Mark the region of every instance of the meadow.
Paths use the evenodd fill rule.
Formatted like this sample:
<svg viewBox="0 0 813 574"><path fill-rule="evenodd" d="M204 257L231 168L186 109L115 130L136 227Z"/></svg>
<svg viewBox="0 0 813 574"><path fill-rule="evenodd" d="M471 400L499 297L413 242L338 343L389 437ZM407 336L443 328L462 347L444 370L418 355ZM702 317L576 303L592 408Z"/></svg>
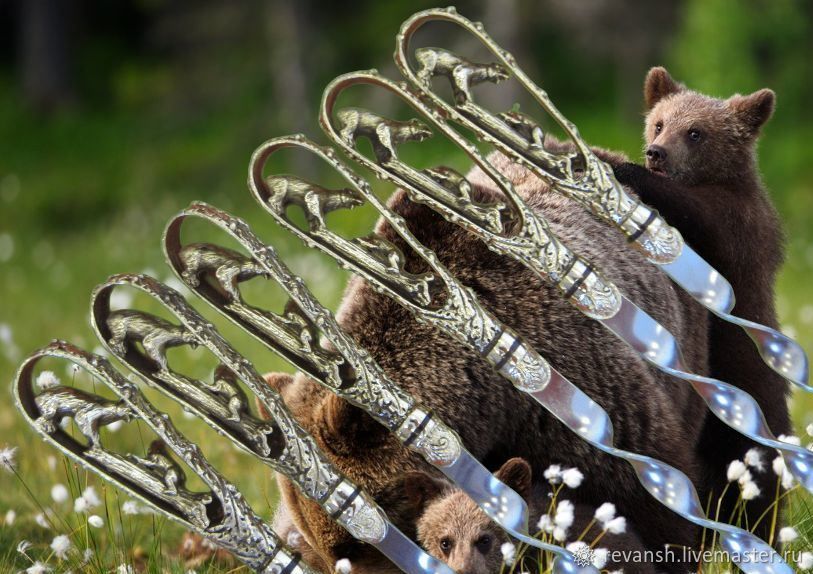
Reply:
<svg viewBox="0 0 813 574"><path fill-rule="evenodd" d="M11 73L0 73L0 387L7 389L22 358L54 338L66 339L91 351L103 352L87 321L91 289L114 272L144 272L178 285L162 256L160 237L168 219L193 200L202 200L245 218L263 239L273 245L329 309L338 306L347 274L276 226L251 198L245 184L248 160L255 146L288 128L269 99L269 85L255 73L267 63L258 56L243 60L248 47L238 54L225 53L217 71L233 70L235 79L214 98L189 108L175 95L181 81L171 67L140 61L117 69L102 104L79 106L45 117L23 105ZM0 468L0 573L26 571L40 562L55 572L122 573L133 567L151 572L232 572L240 568L209 561L191 568L178 556L184 529L145 509L61 457L55 449L44 445L20 418L6 389L0 402L0 453L13 453L14 470ZM783 330L813 352L813 146L813 125L802 107L804 82L797 77L801 55L787 64L788 74L761 75L746 63L721 76L719 63L737 47L735 26L745 26L743 35L757 31L757 16L728 22L716 45L703 49L716 57L701 60L692 42L723 21L720 10L694 8L667 57L694 87L717 95L752 90L769 83L778 92L779 108L760 140L760 167L783 221L787 237L787 259L777 286L777 303ZM271 472L153 391L146 392L155 405L169 413L188 438L203 446L208 459L234 482L259 514L270 519L278 502ZM566 98L556 101L590 143L623 151L640 160L640 118L617 113L617 101ZM240 330L225 322L202 301L190 300L261 371L289 371L290 367ZM780 500L799 536L784 548L795 553L813 549L813 497L796 487ZM812 441L805 428L813 422L813 397L796 390L790 400L796 433L804 445ZM124 447L144 450L144 427L133 423L104 438ZM373 227L374 213L364 211L335 223L342 232L357 235ZM181 351L176 356L179 365L204 374L200 352ZM48 366L64 382L80 377L61 362ZM721 573L732 568L728 563L709 562L701 570ZM740 516L719 518L752 525L745 502ZM314 114L305 131L321 142ZM444 162L464 170L466 159L446 156ZM795 37L808 38L809 30L794 22ZM429 144L422 152L429 156L443 152ZM791 54L793 47L784 36L781 46ZM771 457L766 455L764 472L771 472ZM315 111L319 94L307 98ZM281 302L257 291L275 306ZM371 62L354 61L350 70ZM714 548L715 540L709 535L706 548ZM504 570L520 571L520 562ZM404 7L398 19L412 11Z"/></svg>

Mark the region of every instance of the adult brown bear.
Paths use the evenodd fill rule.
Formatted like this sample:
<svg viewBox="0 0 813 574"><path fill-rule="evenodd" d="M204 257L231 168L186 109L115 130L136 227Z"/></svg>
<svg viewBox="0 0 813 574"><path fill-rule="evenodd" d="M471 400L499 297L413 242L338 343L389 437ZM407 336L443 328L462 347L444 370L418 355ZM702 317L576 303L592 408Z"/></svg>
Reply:
<svg viewBox="0 0 813 574"><path fill-rule="evenodd" d="M692 546L697 529L649 497L627 463L606 455L584 443L528 397L515 390L474 353L429 326L418 324L405 309L356 278L350 281L338 315L341 325L380 362L391 378L431 408L460 435L467 448L494 471L513 456L530 462L534 476L540 477L553 462L582 470L585 484L572 494L571 501L590 509L611 501L628 520L629 531L646 549L661 550L665 544ZM388 205L404 218L417 239L436 252L443 262L499 319L519 330L552 364L606 409L614 424L618 447L656 457L682 470L694 481L698 478L695 447L707 409L687 385L653 370L604 328L572 308L555 289L517 263L489 251L481 241L398 192ZM492 158L534 210L546 216L554 232L589 260L599 262L606 274L629 296L673 332L684 345L689 366L696 372L707 373L707 314L627 246L623 237L568 199L556 194L529 172L498 155ZM414 538L416 517L406 502L401 479L406 472L435 470L407 450L364 413L332 395L302 375L271 374L268 378L296 417L347 476L373 494L398 526ZM350 558L355 572L388 572L388 562L372 548L359 544L286 480L279 476L284 508L282 514L289 528L299 531L309 549L307 556L318 567L328 571L337 559ZM469 173L475 199L489 202L500 195L481 171ZM379 222L377 232L403 249L407 249L391 228ZM407 271L421 272L423 263L407 251ZM626 159L605 152L605 158L617 165ZM686 565L664 564L663 569L685 570Z"/></svg>

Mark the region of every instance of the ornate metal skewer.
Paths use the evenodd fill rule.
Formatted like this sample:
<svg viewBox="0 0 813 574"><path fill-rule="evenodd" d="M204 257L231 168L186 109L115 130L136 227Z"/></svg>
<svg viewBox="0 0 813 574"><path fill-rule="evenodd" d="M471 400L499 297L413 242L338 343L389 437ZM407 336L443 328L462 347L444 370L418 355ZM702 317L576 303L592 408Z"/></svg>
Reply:
<svg viewBox="0 0 813 574"><path fill-rule="evenodd" d="M176 291L148 276L140 274L123 274L114 276L93 291L91 309L91 321L98 337L110 352L149 383L206 420L212 427L270 467L285 475L355 538L376 547L404 571L411 574L453 573L446 565L427 554L392 524L370 496L339 473L311 437L290 415L279 396L262 378L249 361L236 352L211 324L189 305ZM166 361L165 352L168 347L195 343L205 346L221 363L213 384L198 381L171 370ZM176 325L141 311L110 311L110 296L114 288L121 285L134 287L154 297L182 323ZM242 381L256 396L272 417L271 427L264 426L249 414L237 381ZM141 343L142 352L134 343Z"/></svg>
<svg viewBox="0 0 813 574"><path fill-rule="evenodd" d="M41 437L71 459L132 495L162 514L209 539L230 552L253 570L265 574L316 574L300 560L300 555L287 549L268 524L255 514L238 490L209 464L198 447L177 431L167 415L156 410L133 383L127 380L104 358L84 351L66 342L55 341L25 359L13 382L13 391L18 409ZM58 386L35 392L33 385L35 365L42 359L51 357L71 361L114 391L122 400L114 402L72 387ZM123 455L107 449L101 444L100 429L116 421L137 420L143 420L161 439L152 443L146 457L128 453ZM187 489L185 472L168 452L167 446L211 489L205 492L193 492ZM61 423L71 418L86 440L85 445L61 429Z"/></svg>
<svg viewBox="0 0 813 574"><path fill-rule="evenodd" d="M709 520L705 515L695 489L686 475L677 469L653 458L618 449L613 444L613 428L609 416L600 406L557 371L512 329L502 324L481 306L474 293L456 280L432 251L427 249L410 233L404 220L389 209L373 194L368 184L351 172L337 160L331 150L320 147L298 136L270 140L255 152L249 172L250 185L256 199L279 223L309 245L333 256L339 264L360 275L375 289L407 307L419 321L431 324L480 354L518 389L529 394L558 419L588 443L611 455L629 461L642 484L655 499L691 522L719 533L722 546L732 555L743 570L756 573L789 573L793 570L762 540L740 528ZM315 153L339 172L359 195L372 204L415 253L427 263L431 271L418 278L400 277L393 279L393 271L383 273L373 254L349 246L349 241L330 231L318 211L307 218L318 223L304 230L294 225L274 197L276 176L264 177L264 167L270 155L279 148L298 146ZM433 284L436 292L442 286L445 291L441 304L423 300L415 293L423 293L423 289L404 289L399 282ZM379 237L377 241L392 253L392 259L403 261L403 256L397 248ZM747 551L769 559L759 563L749 562ZM309 191L318 196L322 191L313 185Z"/></svg>
<svg viewBox="0 0 813 574"><path fill-rule="evenodd" d="M167 227L164 244L170 266L204 299L229 318L332 392L364 410L398 437L400 441L439 469L462 488L494 520L515 537L533 546L556 554L553 572L584 573L595 572L594 567L578 567L571 553L559 547L528 537L528 510L523 499L495 477L465 449L458 436L435 415L390 380L374 359L340 328L332 313L321 305L302 282L279 259L272 247L264 245L243 221L202 203L195 203L173 219ZM329 205L358 205L364 197L351 189L330 191L289 176L281 176L285 183L265 199L283 213L290 202L301 206L314 232L324 227L323 217ZM391 286L408 296L429 303L429 285L423 278L403 272L401 255L388 244L371 237L360 243L336 244L337 249L354 253L387 277ZM286 291L290 298L283 317L251 306L242 301L236 281L229 287L217 280L212 284L211 278L224 275L217 272L223 265L231 267L259 267ZM181 227L186 217L198 217L211 222L230 234L252 255L253 260L234 252L228 261L221 260L206 269L195 266L196 280L184 263L193 253L204 254L223 249L209 244L189 244L182 247L180 241ZM277 140L281 147L302 147L326 157L332 152L295 137ZM320 332L336 351L328 351L317 343ZM334 200L339 196L356 198L351 204Z"/></svg>
<svg viewBox="0 0 813 574"><path fill-rule="evenodd" d="M544 278L553 278L549 270L550 245L545 237L538 234L541 216L533 212L516 192L511 184L490 165L471 144L448 126L438 112L434 112L403 87L374 73L360 72L341 76L328 85L323 98L320 121L325 132L355 160L381 177L397 183L415 200L426 204L449 221L459 224L479 237L494 251L512 258ZM512 204L520 206L520 217L513 221L514 235L508 236L490 231L483 222L468 215L453 212L433 187L424 187L418 171L400 160L393 145L384 154L376 154L375 162L356 150L355 139L347 139L334 125L334 105L341 91L351 86L365 84L383 88L391 92L423 115L424 119L455 143L489 176ZM730 384L689 372L677 340L667 329L617 290L611 282L601 279L603 290L615 294L619 303L612 313L605 317L584 313L600 322L648 362L669 375L688 381L714 414L729 426L758 443L777 450L784 456L790 471L805 488L813 492L813 453L799 446L778 441L771 431L756 400L749 394ZM380 130L357 133L358 137L377 138ZM389 120L374 115L379 123L386 124ZM582 277L594 277L595 271L588 265L590 272ZM373 149L378 147L374 140Z"/></svg>
<svg viewBox="0 0 813 574"><path fill-rule="evenodd" d="M542 90L519 68L514 57L498 45L485 31L481 24L472 22L449 8L421 11L403 23L396 42L395 60L400 70L415 88L447 117L463 125L550 184L552 188L588 207L592 212L622 231L633 245L703 305L724 320L743 328L752 339L764 361L775 371L800 388L813 393L813 386L809 385L809 363L806 353L796 341L776 330L731 314L735 300L732 288L725 279L684 242L678 231L668 225L656 211L631 198L615 178L611 167L595 156L573 123L566 119ZM510 77L515 78L563 129L576 146L578 153L562 155L549 152L544 147L542 130L534 120L522 114L507 112L495 115L475 102L472 87L484 82L498 83ZM413 35L424 25L434 21L452 22L476 37L495 57L499 63L473 63L445 50L437 48L420 48L414 53L420 69L416 70L410 62L409 47ZM455 100L452 105L432 90L433 77L442 77L450 82Z"/></svg>

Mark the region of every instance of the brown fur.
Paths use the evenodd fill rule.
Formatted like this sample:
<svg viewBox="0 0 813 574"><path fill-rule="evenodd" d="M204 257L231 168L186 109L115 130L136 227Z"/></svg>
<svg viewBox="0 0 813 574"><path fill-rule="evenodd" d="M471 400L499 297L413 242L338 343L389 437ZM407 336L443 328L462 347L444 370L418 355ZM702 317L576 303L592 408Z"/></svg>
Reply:
<svg viewBox="0 0 813 574"><path fill-rule="evenodd" d="M764 89L747 96L735 95L725 100L709 97L687 89L673 80L664 68L652 68L647 77L644 90L648 111L644 136L647 146L647 169L631 163L616 167L616 175L620 182L628 185L681 231L688 244L731 282L737 298L734 314L776 328L778 324L774 288L776 276L783 259L783 239L779 219L759 176L756 158L756 143L761 127L772 115L775 97L772 91ZM789 434L790 426L787 403L788 385L762 361L748 336L743 331L712 316L710 334L710 367L712 376L740 387L757 399L774 434ZM698 454L704 465L704 484L719 496L726 483L725 466L755 445L713 417L708 417L698 447ZM763 494L748 504L748 514L753 521L771 503L775 480L765 473L754 476ZM721 515L728 516L737 493L733 492ZM699 141L692 141L690 130L699 131Z"/></svg>
<svg viewBox="0 0 813 574"><path fill-rule="evenodd" d="M351 279L338 315L340 323L381 365L392 379L429 407L460 434L467 449L494 471L510 456L524 457L538 476L554 461L583 470L586 485L574 492L572 502L593 508L609 500L636 526L646 547L659 551L665 543L692 545L697 531L647 495L627 463L603 454L580 440L530 398L516 391L478 356L430 326L418 324L402 306L375 292L359 278ZM388 204L403 217L419 241L436 252L441 260L499 319L517 329L563 373L607 410L615 426L615 442L619 447L660 458L697 479L693 449L705 412L690 389L651 368L602 326L577 312L548 284L517 263L488 250L481 241L398 192ZM684 341L688 364L698 372L706 372L706 315L672 287L667 277L652 272L640 256L625 245L625 240L572 201L553 193L531 173L496 154L492 159L534 209L546 215L554 231L574 249L605 269L607 275L628 295ZM276 374L272 381L295 416L332 457L338 468L373 495L403 532L416 537L415 517L398 494L404 474L411 471L437 472L404 448L369 417L299 374L294 379ZM387 572L387 562L371 548L358 544L288 481L279 476L283 502L294 524L326 565L346 556L354 562L354 572ZM470 173L475 200L496 200L499 194L481 171ZM403 243L386 224L380 222L376 231L405 250ZM407 271L421 271L425 264L407 252Z"/></svg>
<svg viewBox="0 0 813 574"><path fill-rule="evenodd" d="M424 473L412 473L408 486L413 492L412 497L423 510L417 523L418 541L432 555L443 560L452 568L461 574L496 574L500 571L503 558L499 547L509 539L465 493L448 482L434 479ZM529 505L532 525L536 524L542 514L548 511L550 501L548 483L532 485L532 471L528 462L520 458L511 458L495 473L497 477L524 497ZM622 534L605 534L597 547L616 551L637 552L643 555L645 549L636 533L629 531ZM574 508L575 519L569 531L572 540L585 531L594 518L595 507L578 503ZM655 571L650 564L607 563L607 569L623 568L625 572L643 574ZM529 569L538 558L533 551L527 551L521 557L523 570ZM593 524L582 539L589 543L600 534L601 528ZM565 490L560 499L567 499L571 492Z"/></svg>

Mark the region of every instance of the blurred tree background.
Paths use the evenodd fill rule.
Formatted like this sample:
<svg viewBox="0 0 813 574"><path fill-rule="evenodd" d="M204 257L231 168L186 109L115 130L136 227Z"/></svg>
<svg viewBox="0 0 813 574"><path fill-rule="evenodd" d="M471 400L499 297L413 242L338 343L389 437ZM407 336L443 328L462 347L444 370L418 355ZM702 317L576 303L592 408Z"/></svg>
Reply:
<svg viewBox="0 0 813 574"><path fill-rule="evenodd" d="M90 290L112 272L151 270L161 279L169 275L160 250L160 234L168 218L195 198L247 217L314 285L326 304L337 304L345 276L323 260L310 258L296 240L276 230L251 199L245 185L249 155L264 139L296 131L324 142L316 121L319 98L326 83L341 72L374 67L391 76L397 75L391 57L399 24L413 12L436 4L428 0L386 2L363 0L350 4L312 0L0 0L0 380L9 382L22 355L58 336L95 348L86 316ZM460 13L483 23L495 39L515 53L526 72L541 84L591 144L623 150L641 160L642 82L649 66L663 65L688 86L720 97L770 86L778 94L778 107L761 140L760 165L788 232L788 260L780 282L779 307L784 327L813 351L813 145L813 29L813 2L805 0L581 0L478 0L457 3ZM32 441L8 400L0 401L0 444ZM793 406L798 426L813 422L812 400L799 398ZM272 360L263 367L282 368ZM0 511L8 494L1 492Z"/></svg>

